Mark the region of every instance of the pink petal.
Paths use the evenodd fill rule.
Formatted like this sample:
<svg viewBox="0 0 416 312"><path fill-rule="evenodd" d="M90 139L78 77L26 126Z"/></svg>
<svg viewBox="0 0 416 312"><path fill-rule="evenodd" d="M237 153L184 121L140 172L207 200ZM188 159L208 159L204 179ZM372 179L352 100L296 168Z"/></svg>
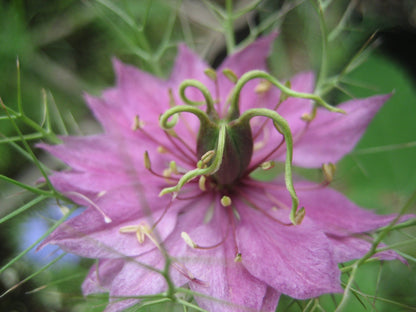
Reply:
<svg viewBox="0 0 416 312"><path fill-rule="evenodd" d="M225 69L230 69L240 78L245 73L252 70L266 70L267 66L266 62L273 42L277 35L275 32L268 35L258 39L245 48L232 54L233 55L228 56L218 69L218 75L219 97L222 101L219 106L218 112L222 115L225 113L224 106L230 92L235 85L227 79L221 72ZM253 107L253 104L257 96L254 91L255 86L260 82L257 79L248 83L243 88L240 98L240 111L242 112Z"/></svg>
<svg viewBox="0 0 416 312"><path fill-rule="evenodd" d="M145 237L144 242L140 243L136 236L136 232L126 233L119 232L123 227L147 224L150 228L154 223L164 212L160 210L151 216L134 219L130 219L121 223L114 224L115 222L98 227L93 230L90 228L83 230L88 233L84 233L77 223L76 228L71 226L74 222L68 222L60 227L59 231L55 231L47 240L45 243L54 244L59 246L64 250L84 257L93 258L122 258L126 256L138 256L157 247L148 237ZM164 241L174 229L176 223L177 209L170 209L164 216L152 234L154 235L154 239L160 243ZM85 218L84 213L77 218Z"/></svg>
<svg viewBox="0 0 416 312"><path fill-rule="evenodd" d="M363 257L366 253L370 251L372 244L371 242L372 238L364 235L358 236L352 236L342 237L330 235L327 235L334 249L334 253L336 261L340 263L356 259ZM399 260L405 262L406 261L393 250L387 250L382 252L376 253L372 258L377 258L381 260ZM383 243L378 247L386 247Z"/></svg>
<svg viewBox="0 0 416 312"><path fill-rule="evenodd" d="M300 206L305 207L307 217L311 219L323 232L342 236L357 233L362 233L371 231L387 225L394 220L397 215L378 215L368 210L361 208L352 202L342 194L328 187L324 188L313 189L314 184L310 183L303 183L299 185L297 192L300 200ZM308 186L312 188L311 190L302 190L302 187L308 188Z"/></svg>
<svg viewBox="0 0 416 312"><path fill-rule="evenodd" d="M190 286L192 290L209 296L212 298L195 297L200 306L209 311L222 311L226 312L237 311L245 311L260 310L266 290L266 284L260 281L247 272L242 263L235 262L236 252L236 248L230 236L220 247L204 250L193 250L188 248L187 257L194 260L187 261L187 267L192 274L198 278L198 282L191 282ZM223 240L227 232L232 230L228 228L228 218L224 211L224 207L218 205L213 220L207 224L202 224L189 233L194 240L203 246L212 246Z"/></svg>
<svg viewBox="0 0 416 312"><path fill-rule="evenodd" d="M305 132L295 143L293 162L296 165L304 167L319 167L324 163L330 162L335 163L352 150L363 134L371 120L381 107L388 99L391 95L383 95L360 99L352 100L337 106L346 111L346 115L338 113L333 113L323 108L318 109L317 116L310 124Z"/></svg>
<svg viewBox="0 0 416 312"><path fill-rule="evenodd" d="M325 235L314 226L312 222L304 220L302 224L297 226L284 226L263 215L242 203L235 204L241 216L241 222L237 228L237 238L240 251L242 255L242 263L251 274L263 281L278 291L297 299L304 299L318 296L325 293L342 292L339 282L340 273L333 257L333 251L329 242ZM287 212L278 212L287 218Z"/></svg>
<svg viewBox="0 0 416 312"><path fill-rule="evenodd" d="M97 263L92 266L87 276L82 285L82 291L85 296L90 294L97 293L108 292L110 288L111 284L115 277L121 270L124 264L124 260L118 260L112 259L110 260L106 259L97 260Z"/></svg>
<svg viewBox="0 0 416 312"><path fill-rule="evenodd" d="M140 257L132 258L125 258L125 263L122 269L113 280L111 284L110 295L110 302L105 311L117 312L139 303L141 299L130 298L137 296L158 294L166 290L167 286L165 279L162 275L148 268L153 268L163 270L164 263L164 259L160 251L156 249Z"/></svg>
<svg viewBox="0 0 416 312"><path fill-rule="evenodd" d="M281 294L274 289L268 286L266 294L263 299L263 303L260 311L263 312L275 312L279 301L280 295Z"/></svg>
<svg viewBox="0 0 416 312"><path fill-rule="evenodd" d="M102 135L93 135L95 136L73 137L61 137L63 144L56 145L38 144L38 147L46 150L54 156L59 158L74 169L79 170L100 171L113 170L117 170L124 166L118 153L117 143Z"/></svg>

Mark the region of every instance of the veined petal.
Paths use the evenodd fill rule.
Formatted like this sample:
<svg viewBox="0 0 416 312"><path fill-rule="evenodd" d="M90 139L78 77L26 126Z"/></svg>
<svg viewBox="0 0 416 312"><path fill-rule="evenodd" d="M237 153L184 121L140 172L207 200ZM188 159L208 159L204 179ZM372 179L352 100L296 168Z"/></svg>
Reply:
<svg viewBox="0 0 416 312"><path fill-rule="evenodd" d="M281 294L271 287L268 287L266 293L265 298L264 296L262 306L260 310L262 312L275 312L279 301L280 295Z"/></svg>
<svg viewBox="0 0 416 312"><path fill-rule="evenodd" d="M352 202L342 194L330 188L322 188L307 190L307 186L313 186L314 184L305 182L299 185L297 193L300 199L300 205L305 207L307 217L311 219L320 229L326 233L342 236L357 233L365 233L387 225L395 219L398 215L378 215L368 210L363 209ZM304 185L306 190L301 190ZM404 221L404 216L400 222Z"/></svg>
<svg viewBox="0 0 416 312"><path fill-rule="evenodd" d="M150 250L154 249L166 239L175 227L178 208L175 207L166 212L156 228L151 230L152 226L161 217L164 212L160 210L152 215L135 219L130 217L128 221L115 224L111 223L98 227L94 231L88 230L89 233L83 233L78 224L71 220L59 228L59 232L53 233L48 238L47 243L58 245L64 250L84 257L93 258L121 258L140 255ZM138 226L147 227L151 233L144 233L147 228L142 228L144 238L143 242L138 241L137 232L141 230ZM136 231L122 231L128 227L137 227ZM86 218L83 214L76 218ZM75 223L76 227L71 225Z"/></svg>
<svg viewBox="0 0 416 312"><path fill-rule="evenodd" d="M368 252L369 252L372 245L372 238L364 235L350 236L341 236L327 235L333 247L335 260L339 263L361 258ZM381 260L399 260L403 262L407 262L393 250L387 250L375 254L372 258L377 258ZM379 245L380 248L385 247L384 243Z"/></svg>
<svg viewBox="0 0 416 312"><path fill-rule="evenodd" d="M235 261L236 253L236 247L233 240L228 218L222 206L217 202L217 207L215 211L213 219L208 223L200 225L189 232L190 237L198 244L202 246L212 246L222 242L220 246L204 250L187 247L184 264L189 272L198 279L189 283L191 289L196 292L209 296L208 298L196 295L195 299L201 307L209 311L239 312L248 311L260 311L266 291L267 285L250 274L241 263Z"/></svg>
<svg viewBox="0 0 416 312"><path fill-rule="evenodd" d="M92 135L94 136L74 137L61 137L63 144L56 145L38 144L37 146L47 151L60 159L76 170L102 171L109 170L118 170L123 167L122 160L117 152L117 143L102 135Z"/></svg>
<svg viewBox="0 0 416 312"><path fill-rule="evenodd" d="M310 124L307 130L295 141L293 157L293 164L304 167L319 167L324 163L335 163L352 150L359 140L372 119L381 107L388 99L391 95L380 95L362 99L357 99L349 101L339 105L338 108L343 109L348 114L333 113L323 108L318 108L317 116Z"/></svg>
<svg viewBox="0 0 416 312"><path fill-rule="evenodd" d="M124 260L106 259L101 259L96 261L98 262L92 266L87 276L82 285L82 289L84 296L95 293L99 293L108 292L110 288L111 284L115 277L121 270L124 264Z"/></svg>
<svg viewBox="0 0 416 312"><path fill-rule="evenodd" d="M232 54L222 63L218 69L218 76L219 96L221 100L218 111L220 116L227 112L224 111L224 106L234 85L231 81L222 74L223 69L231 69L236 75L239 78L245 73L251 70L266 70L266 61L271 49L272 44L278 33L272 33L260 38L243 49ZM256 93L254 92L255 86L260 82L259 78L248 83L243 87L240 98L240 110L243 111L247 109L252 108L256 100Z"/></svg>
<svg viewBox="0 0 416 312"><path fill-rule="evenodd" d="M278 223L240 202L236 205L241 216L241 222L237 228L237 240L242 256L242 263L251 274L263 281L278 291L298 299L305 299L321 295L325 293L341 292L340 281L340 272L333 256L333 251L331 245L326 236L309 221L305 220L299 226L285 226Z"/></svg>

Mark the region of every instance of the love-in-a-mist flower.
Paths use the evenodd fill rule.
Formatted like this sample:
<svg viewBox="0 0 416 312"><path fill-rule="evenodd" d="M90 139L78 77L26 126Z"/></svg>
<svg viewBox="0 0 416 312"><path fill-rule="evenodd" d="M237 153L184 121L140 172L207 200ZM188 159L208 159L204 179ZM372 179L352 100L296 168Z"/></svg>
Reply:
<svg viewBox="0 0 416 312"><path fill-rule="evenodd" d="M164 293L176 299L175 287L188 287L195 292L196 302L207 311L274 311L281 293L301 300L327 293L342 292L338 263L361 257L371 248L371 238L368 233L391 222L395 216L379 216L358 207L342 195L326 186L332 177L335 163L353 148L377 111L387 99L386 95L348 101L333 109L314 94L314 74L307 72L298 74L284 85L265 72L268 53L274 35L270 35L233 54L215 71L185 46L180 46L174 68L168 80L163 80L114 60L117 86L105 91L100 98L86 96L87 102L104 129L104 134L85 137L63 137L61 145L41 145L48 151L68 164L71 170L53 173L50 179L56 188L75 202L87 208L83 213L60 226L44 243L56 244L66 251L86 257L98 259L83 284L84 295L109 291L110 299L107 311L117 311L140 302L141 296ZM291 165L324 169L326 181L319 185L292 179ZM285 162L285 176L270 182L258 181L251 177L253 170L268 170L276 161ZM395 253L385 252L377 256L385 259L397 258Z"/></svg>

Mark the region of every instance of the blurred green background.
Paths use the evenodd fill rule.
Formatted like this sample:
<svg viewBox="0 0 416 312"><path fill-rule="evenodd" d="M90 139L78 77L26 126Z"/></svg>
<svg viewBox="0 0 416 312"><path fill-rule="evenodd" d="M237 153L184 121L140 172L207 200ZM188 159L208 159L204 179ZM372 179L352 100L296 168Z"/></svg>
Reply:
<svg viewBox="0 0 416 312"><path fill-rule="evenodd" d="M96 94L114 82L111 60L114 56L163 77L168 75L176 53L175 44L184 41L214 65L219 63L226 53L221 26L205 1L64 0L58 1L25 0L4 1L0 2L0 97L6 105L16 109L19 100L16 61L20 64L21 90L20 94L25 113L39 124L44 117L44 100L48 101L53 116L52 127L56 133L84 134L100 132L99 128L87 109L82 98L84 92ZM326 2L325 20L328 32L334 37L328 44L328 77L346 73L325 96L330 103L339 103L351 96L358 97L394 92L393 96L376 117L354 152L340 162L333 186L361 205L383 213L398 212L416 189L416 57L416 1L339 0ZM279 78L284 79L301 70L313 70L318 73L322 62L321 31L314 1L244 1L234 2L236 10L257 2L255 9L235 21L235 32L238 40L273 30L278 28L280 33L269 61L272 72ZM42 273L0 299L0 311L102 311L106 297L83 299L79 287L92 262L72 259ZM368 264L362 267L354 287L365 294L349 301L348 311L416 311L416 264L410 260L408 267L398 262ZM25 233L41 227L32 220L41 218L47 225L52 223L47 207L43 205L2 224L0 229L2 264L6 263L24 247ZM6 137L16 137L16 131L8 120L0 119L0 173L32 185L41 174L10 144L4 142ZM0 288L2 293L38 269L41 265L32 256L25 256L0 275ZM0 181L0 218L30 200L30 194ZM288 298L282 298L278 311L311 311L308 302L294 302ZM391 234L386 242L396 242L416 237L415 229ZM58 168L59 164L34 149L39 158L51 168ZM320 302L327 312L334 309L331 296L324 296ZM399 248L403 252L416 259L415 243ZM347 11L348 15L342 28L335 28ZM33 133L33 129L22 123L20 127L26 133ZM317 171L308 173L313 178L320 177ZM153 311L162 311L164 307L155 307ZM224 1L211 1L221 6Z"/></svg>

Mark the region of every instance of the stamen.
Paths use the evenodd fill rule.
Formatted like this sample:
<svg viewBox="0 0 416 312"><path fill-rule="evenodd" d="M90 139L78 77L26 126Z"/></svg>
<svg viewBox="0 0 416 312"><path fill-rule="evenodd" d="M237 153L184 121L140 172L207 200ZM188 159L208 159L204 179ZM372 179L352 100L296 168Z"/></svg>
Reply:
<svg viewBox="0 0 416 312"><path fill-rule="evenodd" d="M97 198L99 198L103 196L108 192L104 190L102 191L101 191L97 194Z"/></svg>
<svg viewBox="0 0 416 312"><path fill-rule="evenodd" d="M225 236L224 236L220 242L211 246L201 246L195 243L191 238L188 233L184 232L181 232L181 237L185 242L188 246L194 249L201 249L205 250L217 248L218 247L224 243L228 236L228 230Z"/></svg>
<svg viewBox="0 0 416 312"><path fill-rule="evenodd" d="M242 260L242 254L239 252L238 252L235 257L234 260L235 263L241 262Z"/></svg>
<svg viewBox="0 0 416 312"><path fill-rule="evenodd" d="M104 218L105 223L107 223L107 224L112 222L112 219L95 203L83 194L76 192L66 192L65 194L73 195L78 197L84 200L97 210Z"/></svg>
<svg viewBox="0 0 416 312"><path fill-rule="evenodd" d="M133 123L131 128L134 132L135 131L139 129L142 129L143 128L145 124L144 121L140 120L139 116L137 115L135 115Z"/></svg>
<svg viewBox="0 0 416 312"><path fill-rule="evenodd" d="M285 223L271 215L268 212L261 208L252 201L246 196L245 196L243 192L239 191L238 191L244 201L250 206L256 210L260 212L274 221L282 225L287 226L297 225L291 219L292 223Z"/></svg>
<svg viewBox="0 0 416 312"><path fill-rule="evenodd" d="M158 152L162 154L168 153L167 152L167 150L162 146L158 146L157 148L157 152Z"/></svg>
<svg viewBox="0 0 416 312"><path fill-rule="evenodd" d="M259 94L265 93L269 91L270 90L272 85L270 81L266 80L263 80L256 86L254 91Z"/></svg>
<svg viewBox="0 0 416 312"><path fill-rule="evenodd" d="M195 160L191 157L190 157L189 153L186 153L182 148L173 138L178 139L194 156L195 152L190 149L188 145L184 143L173 129L169 129L164 131L168 139L176 148L187 161L187 163L193 163L194 161Z"/></svg>
<svg viewBox="0 0 416 312"><path fill-rule="evenodd" d="M144 155L144 164L146 169L151 170L151 163L150 158L147 150L146 152L145 150Z"/></svg>
<svg viewBox="0 0 416 312"><path fill-rule="evenodd" d="M170 87L168 90L169 102L169 106L172 107L176 106L177 105L174 98L172 89Z"/></svg>
<svg viewBox="0 0 416 312"><path fill-rule="evenodd" d="M204 176L200 176L200 178L198 184L201 191L206 191L206 177Z"/></svg>
<svg viewBox="0 0 416 312"><path fill-rule="evenodd" d="M304 113L301 117L301 119L307 122L309 122L313 121L316 116L317 112L317 109L316 104L312 109L311 113Z"/></svg>
<svg viewBox="0 0 416 312"><path fill-rule="evenodd" d="M158 177L165 179L168 183L176 182L180 179L173 177L171 177L171 173L172 173L170 168L168 169L164 169L163 173L161 175L152 170L150 158L147 151L145 151L144 154L144 163L145 167L149 172Z"/></svg>
<svg viewBox="0 0 416 312"><path fill-rule="evenodd" d="M159 145L158 151L162 149L164 149L165 152L168 152L173 155L177 158L181 160L185 163L192 164L193 162L192 163L188 157L188 159L183 156L180 154L176 154L173 150L169 148L158 140L156 139L146 131L142 128L139 128L140 132L146 136L148 138L155 143ZM187 156L189 155L184 155Z"/></svg>
<svg viewBox="0 0 416 312"><path fill-rule="evenodd" d="M194 249L198 247L198 245L194 242L193 241L190 237L186 232L181 232L181 237L185 242L187 245Z"/></svg>
<svg viewBox="0 0 416 312"><path fill-rule="evenodd" d="M215 151L213 150L211 150L205 153L205 154L201 156L201 159L200 159L203 165L209 165L207 164L211 161L215 154Z"/></svg>
<svg viewBox="0 0 416 312"><path fill-rule="evenodd" d="M231 205L232 203L232 201L230 197L224 195L221 199L220 201L222 206L225 207L227 207Z"/></svg>
<svg viewBox="0 0 416 312"><path fill-rule="evenodd" d="M230 69L227 68L222 71L222 72L227 79L231 82L235 84L236 83L238 82L238 76Z"/></svg>
<svg viewBox="0 0 416 312"><path fill-rule="evenodd" d="M135 225L130 225L122 227L119 230L120 233L135 233L137 239L140 244L144 243L146 237L147 237L154 243L156 247L160 247L158 242L155 239L152 234L152 228L151 228L145 223L141 223L143 224Z"/></svg>
<svg viewBox="0 0 416 312"><path fill-rule="evenodd" d="M180 273L192 282L195 283L196 283L204 287L208 287L209 286L208 283L196 278L191 272L181 265L177 263L173 263L172 266L173 267Z"/></svg>
<svg viewBox="0 0 416 312"><path fill-rule="evenodd" d="M174 161L170 161L169 166L169 168L173 174L179 174L177 168L176 162Z"/></svg>
<svg viewBox="0 0 416 312"><path fill-rule="evenodd" d="M209 77L212 81L216 82L217 80L217 74L215 70L211 68L208 68L204 70L205 75Z"/></svg>
<svg viewBox="0 0 416 312"><path fill-rule="evenodd" d="M213 159L211 163L208 167L204 168L197 167L196 169L189 171L181 177L176 186L167 188L165 188L160 192L159 196L162 196L168 193L174 193L179 191L185 184L198 176L205 175L212 175L216 173L220 167L222 162L225 147L226 129L226 125L222 124L220 127L218 141L215 154Z"/></svg>
<svg viewBox="0 0 416 312"><path fill-rule="evenodd" d="M231 226L233 238L234 248L235 246L235 252L236 256L234 260L236 262L238 262L239 258L241 259L241 253L239 250L237 242L236 234L235 221L233 215L233 210L236 211L235 209L232 209L232 207L228 207L227 209L227 213ZM240 255L240 256L238 259L238 255Z"/></svg>
<svg viewBox="0 0 416 312"><path fill-rule="evenodd" d="M303 206L296 214L295 218L296 224L296 225L300 225L302 222L305 216L305 209Z"/></svg>
<svg viewBox="0 0 416 312"><path fill-rule="evenodd" d="M275 162L273 161L267 161L262 163L261 163L259 167L263 170L266 171L271 169L275 167Z"/></svg>
<svg viewBox="0 0 416 312"><path fill-rule="evenodd" d="M322 169L325 179L326 182L331 183L333 179L336 170L336 166L332 163L327 163L322 165Z"/></svg>

